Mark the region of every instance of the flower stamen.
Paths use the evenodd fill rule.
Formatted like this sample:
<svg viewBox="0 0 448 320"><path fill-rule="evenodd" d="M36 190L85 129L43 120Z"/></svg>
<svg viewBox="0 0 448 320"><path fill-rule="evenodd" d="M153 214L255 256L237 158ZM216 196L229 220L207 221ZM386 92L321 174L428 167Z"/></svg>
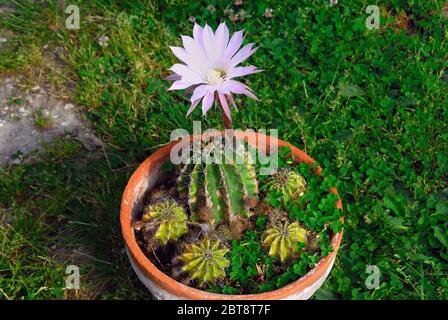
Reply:
<svg viewBox="0 0 448 320"><path fill-rule="evenodd" d="M225 71L217 69L211 69L207 72L206 77L206 79L209 84L217 85L222 83L225 79L227 75Z"/></svg>

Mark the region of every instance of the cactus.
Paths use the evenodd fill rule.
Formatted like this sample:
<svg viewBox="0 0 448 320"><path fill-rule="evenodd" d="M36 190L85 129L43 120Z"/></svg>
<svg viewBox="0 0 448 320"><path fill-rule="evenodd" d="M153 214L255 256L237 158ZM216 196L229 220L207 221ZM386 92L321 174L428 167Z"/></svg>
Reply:
<svg viewBox="0 0 448 320"><path fill-rule="evenodd" d="M184 234L188 232L187 221L188 217L183 208L177 204L174 200L169 199L161 202L150 205L146 207L141 222L155 225L157 229L155 233L155 237L158 242L163 245L167 244L170 241L176 241Z"/></svg>
<svg viewBox="0 0 448 320"><path fill-rule="evenodd" d="M209 239L205 239L198 244L193 244L189 245L183 254L178 259L183 262L182 270L188 273L191 278L197 280L200 286L202 286L206 283L211 284L215 284L216 280L226 277L225 270L230 264L229 260L224 257L229 250L221 245L219 241L217 240L213 242Z"/></svg>
<svg viewBox="0 0 448 320"><path fill-rule="evenodd" d="M246 150L240 153L228 150L218 149L218 144L212 142L205 147L206 153L196 164L187 163L181 170L177 183L177 187L180 197L188 197L188 202L193 220L217 225L227 221L237 239L248 226L248 219L250 215L250 210L258 203L258 183L256 179L255 169L250 158L250 153ZM209 161L212 154L218 161Z"/></svg>
<svg viewBox="0 0 448 320"><path fill-rule="evenodd" d="M306 182L304 178L299 174L291 170L287 169L279 169L274 175L268 184L269 186L269 190L274 190L281 193L280 200L284 205L293 200L297 197L303 196L306 190Z"/></svg>
<svg viewBox="0 0 448 320"><path fill-rule="evenodd" d="M282 263L290 258L291 258L296 251L298 242L306 243L306 230L300 227L297 222L289 223L287 220L284 224L280 225L275 225L267 230L263 241L263 245L269 248L269 255L278 257Z"/></svg>
<svg viewBox="0 0 448 320"><path fill-rule="evenodd" d="M226 246L229 246L234 238L232 231L227 225L223 224L219 226L218 226L212 236L212 240L213 239L219 240L220 243Z"/></svg>

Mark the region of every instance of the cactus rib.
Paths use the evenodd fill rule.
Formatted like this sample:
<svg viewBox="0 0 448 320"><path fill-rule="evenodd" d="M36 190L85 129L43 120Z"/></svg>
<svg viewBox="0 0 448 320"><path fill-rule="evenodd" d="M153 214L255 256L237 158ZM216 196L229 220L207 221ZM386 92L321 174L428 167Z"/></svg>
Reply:
<svg viewBox="0 0 448 320"><path fill-rule="evenodd" d="M206 164L205 171L205 194L207 206L210 207L213 213L213 219L212 224L218 224L223 220L225 216L225 203L223 195L221 191L222 188L220 178L218 165L214 164Z"/></svg>
<svg viewBox="0 0 448 320"><path fill-rule="evenodd" d="M256 203L258 198L258 184L256 181L256 175L255 168L252 164L252 160L250 152L244 153L244 162L240 167L239 165L240 170L241 180L243 184L244 189L246 196L246 200L245 198L246 203Z"/></svg>
<svg viewBox="0 0 448 320"><path fill-rule="evenodd" d="M241 196L242 186L240 182L240 178L234 164L220 164L219 167L222 174L223 179L223 183L225 187L227 198L227 206L229 218L230 219L237 215L242 215L247 217L248 213L244 206L243 199Z"/></svg>
<svg viewBox="0 0 448 320"><path fill-rule="evenodd" d="M193 216L197 216L199 213L201 198L200 192L203 181L202 168L202 163L200 163L195 165L191 172L190 176L189 195L189 204L191 212Z"/></svg>

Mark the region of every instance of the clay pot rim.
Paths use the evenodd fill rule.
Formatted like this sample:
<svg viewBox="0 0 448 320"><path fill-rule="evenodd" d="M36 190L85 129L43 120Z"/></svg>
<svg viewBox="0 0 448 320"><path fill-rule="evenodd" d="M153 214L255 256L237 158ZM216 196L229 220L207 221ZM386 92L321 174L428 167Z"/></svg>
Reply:
<svg viewBox="0 0 448 320"><path fill-rule="evenodd" d="M209 300L270 300L283 299L302 291L316 283L330 266L338 251L342 239L343 231L333 235L331 241L333 247L333 251L318 262L315 267L302 277L281 288L275 290L262 293L237 295L230 295L206 292L183 284L170 277L158 269L145 255L138 245L136 241L131 219L133 204L133 200L142 181L148 178L149 174L167 159L172 148L181 141L173 141L159 149L147 158L137 169L131 177L124 191L121 205L120 220L124 241L126 245L127 251L135 264L141 271L146 276L162 289L174 296L176 296L187 299L198 300L202 299ZM269 146L270 141L277 141L279 147L290 146L296 162L314 163L315 160L299 149L292 145L282 140L259 133L252 132L241 135L246 139L254 134L258 144L259 138L265 139L266 146ZM337 208L342 210L342 203L335 187L329 190L338 195ZM345 221L342 217L340 221ZM318 172L320 175L320 166Z"/></svg>

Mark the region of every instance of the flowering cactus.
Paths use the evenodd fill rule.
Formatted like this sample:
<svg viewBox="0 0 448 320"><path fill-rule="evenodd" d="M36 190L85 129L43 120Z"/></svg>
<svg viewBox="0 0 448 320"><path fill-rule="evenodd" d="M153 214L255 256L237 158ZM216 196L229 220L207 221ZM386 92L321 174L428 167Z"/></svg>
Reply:
<svg viewBox="0 0 448 320"><path fill-rule="evenodd" d="M213 242L206 238L199 243L188 246L184 253L178 258L183 262L183 266L182 270L187 272L191 278L197 280L200 286L203 286L205 283L210 284L214 284L217 280L226 277L225 270L230 264L229 260L224 257L229 250L223 247L218 240Z"/></svg>
<svg viewBox="0 0 448 320"><path fill-rule="evenodd" d="M282 263L290 258L291 258L296 251L298 242L306 243L306 230L300 227L297 222L289 223L287 220L284 224L280 225L275 225L267 230L266 231L263 243L264 246L269 248L269 255L278 257Z"/></svg>
<svg viewBox="0 0 448 320"><path fill-rule="evenodd" d="M155 233L155 237L158 242L163 245L167 244L170 241L176 241L184 234L188 232L187 221L188 218L183 208L174 201L172 200L165 200L165 201L151 205L145 208L142 220L143 223L148 223L156 226L157 230Z"/></svg>

